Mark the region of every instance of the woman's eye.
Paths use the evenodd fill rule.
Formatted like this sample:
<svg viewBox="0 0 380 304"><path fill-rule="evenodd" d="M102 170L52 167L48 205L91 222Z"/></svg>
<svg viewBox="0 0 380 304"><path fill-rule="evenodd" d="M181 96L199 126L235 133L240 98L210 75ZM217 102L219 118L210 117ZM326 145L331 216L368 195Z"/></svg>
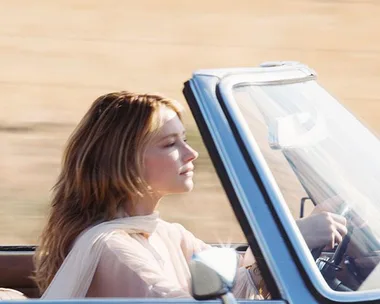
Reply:
<svg viewBox="0 0 380 304"><path fill-rule="evenodd" d="M173 147L175 144L175 142L172 142L167 144L163 147L166 148Z"/></svg>
<svg viewBox="0 0 380 304"><path fill-rule="evenodd" d="M176 145L177 141L173 141L171 142L170 142L165 145L164 144L164 148L168 148L172 147ZM181 140L185 141L183 142L187 142L187 138L185 138Z"/></svg>

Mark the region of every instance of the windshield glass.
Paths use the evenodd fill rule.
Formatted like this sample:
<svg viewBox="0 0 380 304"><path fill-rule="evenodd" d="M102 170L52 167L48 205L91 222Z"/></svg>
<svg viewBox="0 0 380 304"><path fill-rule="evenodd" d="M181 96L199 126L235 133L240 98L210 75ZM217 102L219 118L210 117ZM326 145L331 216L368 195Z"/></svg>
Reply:
<svg viewBox="0 0 380 304"><path fill-rule="evenodd" d="M234 88L234 96L241 113L245 119L294 217L299 218L300 212L301 200L312 201L307 205L309 212L315 206L329 199L339 200L338 208L332 211L346 217L351 242L345 250L340 250L341 257L334 267L340 267L334 275L353 290L379 288L370 283L368 275L375 267L379 260L377 257L371 260L372 265L364 270L354 263L355 259L375 255L380 248L380 144L379 140L348 111L314 81L295 83L257 86L253 85L242 85ZM320 270L325 266L320 260L336 261L337 246L329 251L325 247L316 258ZM342 269L345 264L350 264L344 275ZM306 209L305 216L309 215ZM376 282L380 282L378 276Z"/></svg>

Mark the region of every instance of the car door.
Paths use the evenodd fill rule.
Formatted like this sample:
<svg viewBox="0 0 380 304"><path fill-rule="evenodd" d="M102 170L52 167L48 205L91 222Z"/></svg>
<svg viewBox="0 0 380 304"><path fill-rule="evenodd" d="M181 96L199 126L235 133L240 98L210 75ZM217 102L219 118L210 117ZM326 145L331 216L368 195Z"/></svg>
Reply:
<svg viewBox="0 0 380 304"><path fill-rule="evenodd" d="M267 160L263 156L265 147L260 142L266 142L275 147L276 139L268 136L257 136L251 130L257 128L262 128L265 123L266 117L250 119L245 112L251 111L247 96L239 97L239 93L248 95L244 88L298 83L315 82L316 75L313 70L301 64L288 62L265 64L257 68L241 69L202 70L195 72L190 80L185 83L184 94L190 106L212 160L229 198L231 204L253 251L272 298L293 303L320 303L333 301L342 302L361 302L365 300L380 300L380 292L373 291L365 293L357 292L346 293L332 290L321 275L299 231L292 215L298 211L298 200L296 206L288 206L283 197L299 197L299 188L280 189ZM285 180L295 173L289 168L275 176ZM268 113L278 110L269 103L263 102L259 105L266 108L264 112ZM304 198L308 198L308 193L303 193Z"/></svg>
<svg viewBox="0 0 380 304"><path fill-rule="evenodd" d="M33 246L0 246L0 287L14 289L19 291L31 298L38 298L38 291L31 277L33 273L33 263L32 258L35 247Z"/></svg>

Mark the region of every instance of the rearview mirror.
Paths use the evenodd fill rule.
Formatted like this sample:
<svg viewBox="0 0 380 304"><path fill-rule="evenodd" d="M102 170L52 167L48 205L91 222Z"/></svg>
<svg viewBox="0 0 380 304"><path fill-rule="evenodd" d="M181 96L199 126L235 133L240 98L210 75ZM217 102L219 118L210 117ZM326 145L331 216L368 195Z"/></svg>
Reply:
<svg viewBox="0 0 380 304"><path fill-rule="evenodd" d="M231 291L235 283L235 278L238 266L238 256L235 250L230 248L213 248L201 252L194 255L189 265L192 277L191 279L192 283L192 295L197 300L206 300L210 299L221 298L224 303L237 303Z"/></svg>
<svg viewBox="0 0 380 304"><path fill-rule="evenodd" d="M282 149L298 147L307 147L312 146L328 137L328 133L326 127L325 122L321 115L314 117L309 113L304 112L277 118L273 123L269 125L269 144L271 148L280 150Z"/></svg>

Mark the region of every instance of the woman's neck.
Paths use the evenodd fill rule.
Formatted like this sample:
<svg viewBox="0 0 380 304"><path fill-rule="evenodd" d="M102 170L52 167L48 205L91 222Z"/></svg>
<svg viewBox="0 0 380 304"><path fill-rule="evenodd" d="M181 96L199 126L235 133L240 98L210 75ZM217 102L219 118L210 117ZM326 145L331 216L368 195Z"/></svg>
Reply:
<svg viewBox="0 0 380 304"><path fill-rule="evenodd" d="M128 202L125 207L126 211L129 216L140 216L147 215L151 214L158 208L159 202L162 197L158 195L149 195L151 196L138 197L134 198L132 202Z"/></svg>

